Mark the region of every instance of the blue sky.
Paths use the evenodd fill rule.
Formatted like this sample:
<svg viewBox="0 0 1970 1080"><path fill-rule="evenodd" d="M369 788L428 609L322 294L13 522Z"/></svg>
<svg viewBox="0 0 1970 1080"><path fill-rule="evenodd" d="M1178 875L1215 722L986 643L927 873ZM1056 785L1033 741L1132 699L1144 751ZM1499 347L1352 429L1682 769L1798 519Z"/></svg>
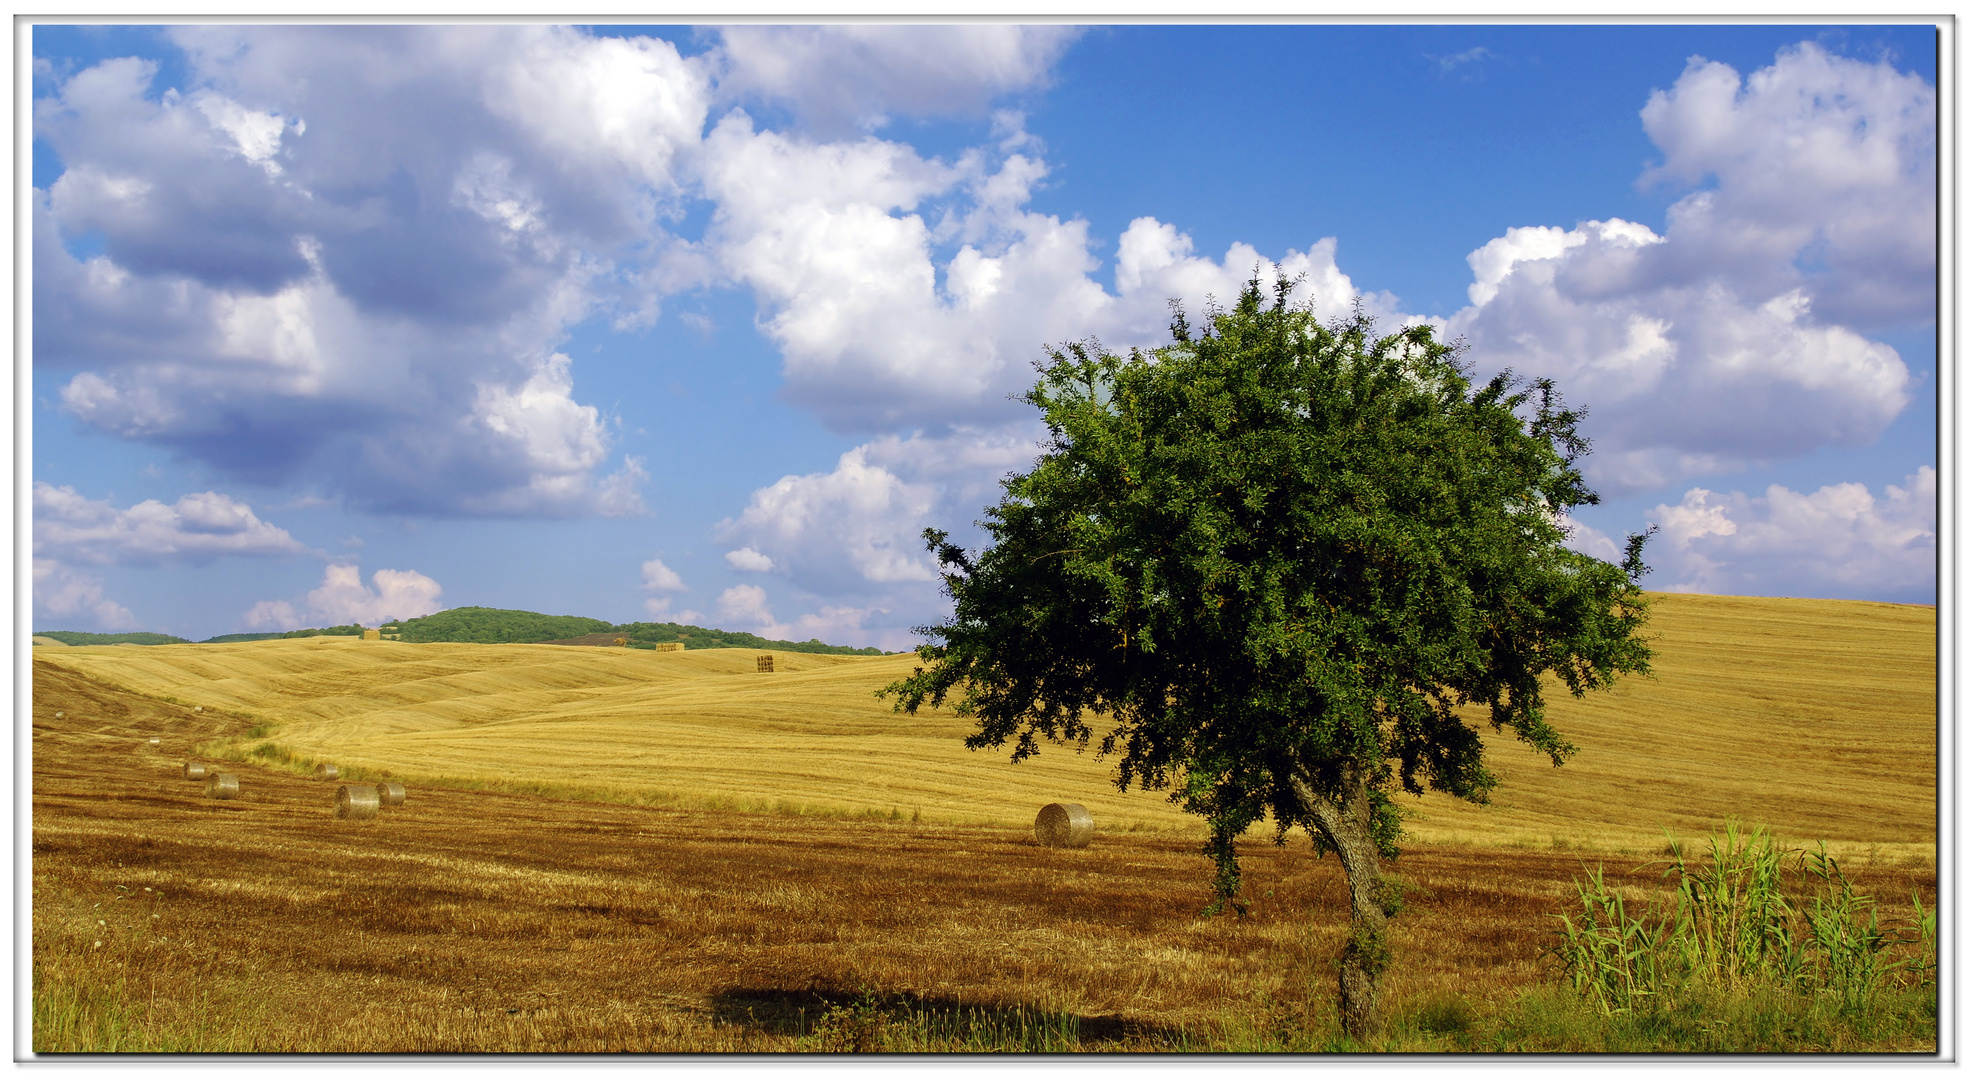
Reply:
<svg viewBox="0 0 1970 1080"><path fill-rule="evenodd" d="M403 617L468 603L628 620L671 619L796 638L903 648L945 609L917 535L930 524L967 536L1000 477L1033 459L1034 417L1013 401L1045 344L1095 335L1114 347L1162 341L1168 298L1229 297L1258 264L1307 275L1307 299L1329 314L1359 299L1389 327L1424 319L1465 340L1477 367L1551 376L1589 415L1589 476L1606 500L1576 518L1576 546L1611 557L1622 534L1658 523L1647 586L1685 591L1935 601L1935 30L1897 26L1577 26L65 27L33 28L34 627L212 634Z"/></svg>

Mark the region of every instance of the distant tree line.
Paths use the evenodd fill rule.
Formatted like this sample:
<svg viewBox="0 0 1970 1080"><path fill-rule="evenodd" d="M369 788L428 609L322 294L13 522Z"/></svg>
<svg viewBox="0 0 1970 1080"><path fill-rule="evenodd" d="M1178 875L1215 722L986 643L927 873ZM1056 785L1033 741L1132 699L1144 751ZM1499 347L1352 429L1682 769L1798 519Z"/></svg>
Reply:
<svg viewBox="0 0 1970 1080"><path fill-rule="evenodd" d="M554 616L525 611L472 607L461 607L395 623L399 640L409 642L530 643L582 636L612 630L611 624L604 621L576 616Z"/></svg>
<svg viewBox="0 0 1970 1080"><path fill-rule="evenodd" d="M348 624L334 627L301 629L285 632L227 634L205 639L199 643L230 643L277 639L314 637L319 636L361 636L365 629L360 625Z"/></svg>
<svg viewBox="0 0 1970 1080"><path fill-rule="evenodd" d="M762 638L750 633L710 629L688 624L639 622L616 625L607 629L628 638L631 647L652 648L658 643L682 641L686 650L718 648L748 648L821 654L884 656L882 649L874 647L859 648L826 644L816 638L801 642Z"/></svg>
<svg viewBox="0 0 1970 1080"><path fill-rule="evenodd" d="M659 643L682 642L686 650L718 648L750 648L821 654L856 655L884 655L880 648L831 645L816 639L801 642L767 639L748 633L707 628L689 624L642 622L618 624L576 616L553 616L518 610L462 607L399 623L397 633L400 641L412 642L533 643L564 640L605 633L624 637L630 647L652 649Z"/></svg>
<svg viewBox="0 0 1970 1080"><path fill-rule="evenodd" d="M606 633L624 637L631 648L654 649L658 643L682 642L685 649L742 648L836 655L883 655L883 651L874 647L857 648L823 643L817 638L802 642L767 639L749 633L721 630L686 624L641 622L618 624L577 616L555 616L526 611L463 606L415 619L387 621L381 632L406 642L513 643L541 643ZM126 643L146 645L192 643L187 639L156 633L99 634L67 631L42 631L37 634L71 645L100 645ZM198 643L231 643L322 636L360 636L365 628L353 624L270 633L221 634Z"/></svg>
<svg viewBox="0 0 1970 1080"><path fill-rule="evenodd" d="M152 632L138 632L107 634L67 631L36 631L33 636L51 638L71 646L128 644L145 645L188 644L192 642L184 638Z"/></svg>

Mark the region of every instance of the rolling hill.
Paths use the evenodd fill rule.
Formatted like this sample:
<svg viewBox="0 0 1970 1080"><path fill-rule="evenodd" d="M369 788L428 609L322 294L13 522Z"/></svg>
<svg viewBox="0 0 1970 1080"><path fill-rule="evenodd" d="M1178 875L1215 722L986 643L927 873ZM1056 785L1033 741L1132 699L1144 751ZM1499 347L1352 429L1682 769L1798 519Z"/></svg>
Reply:
<svg viewBox="0 0 1970 1080"><path fill-rule="evenodd" d="M1158 793L1115 792L1109 763L1049 745L1037 759L1014 767L1002 752L964 750L971 723L948 713L898 716L873 691L911 670L915 656L865 657L775 651L775 673L757 672L752 648L667 652L540 645L423 644L316 637L235 644L41 652L36 659L146 694L246 715L262 723L261 735L206 750L306 766L317 759L415 782L462 783L680 805L909 816L948 822L1026 823L1044 802L1080 801L1105 829L1202 833ZM1770 824L1790 841L1825 840L1918 858L1934 849L1937 780L1936 609L1909 605L1657 594L1655 675L1578 702L1555 690L1548 712L1579 753L1562 768L1488 730L1489 765L1503 780L1490 806L1474 807L1436 796L1404 800L1412 836L1423 842L1642 851L1661 846L1663 829L1701 834L1727 815Z"/></svg>
<svg viewBox="0 0 1970 1080"><path fill-rule="evenodd" d="M743 648L835 655L884 656L882 649L825 644L817 638L802 642L762 638L750 633L667 622L636 622L619 624L578 616L556 616L521 610L467 606L442 611L426 616L381 625L381 637L415 643L546 644L613 644L616 637L632 648L653 649L661 643L680 643L684 649ZM34 636L34 645L69 646L124 644L144 646L191 643L185 638L147 632L104 634L67 631L43 631ZM229 644L287 638L326 636L362 637L366 627L355 624L277 632L228 633L205 639L198 644Z"/></svg>

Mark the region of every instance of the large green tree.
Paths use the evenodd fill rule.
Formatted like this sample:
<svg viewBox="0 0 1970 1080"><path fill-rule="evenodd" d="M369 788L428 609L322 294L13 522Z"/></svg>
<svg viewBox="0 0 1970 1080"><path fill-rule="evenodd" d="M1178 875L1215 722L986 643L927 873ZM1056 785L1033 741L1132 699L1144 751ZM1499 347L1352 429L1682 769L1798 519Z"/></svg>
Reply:
<svg viewBox="0 0 1970 1080"><path fill-rule="evenodd" d="M925 629L924 666L884 690L903 711L947 703L978 722L971 748L1012 746L1015 762L1038 753L1041 738L1118 756L1118 785L1172 789L1172 798L1211 822L1220 893L1237 889L1231 840L1261 818L1312 833L1316 851L1337 853L1351 890L1352 928L1339 965L1343 1030L1360 1037L1381 1029L1380 988L1399 891L1382 873L1401 833L1394 795L1431 789L1480 803L1494 786L1479 730L1508 731L1557 765L1573 751L1546 719L1543 693L1552 679L1578 696L1648 667L1640 535L1620 567L1565 548L1565 511L1596 500L1575 464L1588 447L1550 382L1521 383L1507 373L1483 382L1423 325L1378 338L1365 314L1322 324L1277 281L1270 299L1255 279L1229 311L1212 311L1197 332L1177 309L1170 346L1120 357L1091 342L1055 349L1026 401L1042 411L1051 436L1032 471L1006 479L1004 499L984 512L990 545L973 554L926 529L955 609L948 621Z"/></svg>

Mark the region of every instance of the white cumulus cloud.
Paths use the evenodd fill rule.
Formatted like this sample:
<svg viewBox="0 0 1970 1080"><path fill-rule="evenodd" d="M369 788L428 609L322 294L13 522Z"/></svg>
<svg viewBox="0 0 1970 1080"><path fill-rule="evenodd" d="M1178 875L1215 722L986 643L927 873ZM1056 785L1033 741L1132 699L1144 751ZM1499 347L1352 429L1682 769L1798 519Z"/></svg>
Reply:
<svg viewBox="0 0 1970 1080"><path fill-rule="evenodd" d="M641 565L642 588L656 592L679 592L686 591L687 587L680 576L660 558L653 557Z"/></svg>
<svg viewBox="0 0 1970 1080"><path fill-rule="evenodd" d="M1199 316L1208 296L1227 303L1253 273L1297 275L1323 318L1360 304L1390 327L1413 320L1390 294L1364 291L1341 269L1333 236L1266 253L1245 242L1200 255L1180 223L1139 216L1117 237L1094 236L1087 221L1032 211L1054 168L1005 96L1039 88L1077 32L1067 27L973 26L729 27L697 58L659 40L603 38L555 27L173 27L187 54L188 85L154 93L155 64L115 58L69 74L35 106L35 128L67 170L33 201L35 363L73 415L100 430L162 446L230 475L272 484L299 479L357 509L484 515L641 515L642 461L619 455L602 412L581 400L567 332L595 316L646 326L679 290L734 286L752 293L761 330L782 352L785 400L861 442L833 465L760 487L717 532L733 568L778 575L821 609L782 624L756 584L728 589L718 602L763 627L860 626L886 609L922 610L936 580L918 534L927 523L963 532L1007 470L1029 465L1037 438L1030 410L1013 402L1046 345L1095 336L1117 348L1165 341L1171 297ZM1481 367L1554 377L1571 400L1589 405L1590 481L1614 495L1876 438L1910 401L1909 368L1870 332L1933 319L1936 94L1918 78L1803 44L1747 76L1700 57L1641 108L1640 122L1663 156L1641 179L1681 194L1660 231L1616 218L1514 228L1471 253L1470 306L1442 323ZM889 118L993 115L991 137L946 158L879 136ZM772 131L733 103L791 113L793 125ZM710 221L696 240L670 230L705 209ZM260 613L272 625L316 610L291 604ZM63 241L100 235L101 252L78 258ZM649 584L648 611L667 612L673 590Z"/></svg>
<svg viewBox="0 0 1970 1080"><path fill-rule="evenodd" d="M826 27L742 25L722 29L720 53L726 67L718 87L728 99L756 96L788 105L811 127L833 135L880 128L893 116L982 115L998 95L1042 84L1056 59L1080 32L1065 26L974 25L970 26L848 25Z"/></svg>
<svg viewBox="0 0 1970 1080"><path fill-rule="evenodd" d="M1664 155L1644 182L1715 184L1684 199L1671 210L1671 231L1682 249L1670 272L1701 279L1724 268L1745 293L1760 298L1802 288L1815 309L1834 322L1863 327L1934 319L1936 94L1920 77L1896 71L1892 64L1837 56L1808 41L1780 51L1774 63L1745 77L1727 65L1695 57L1671 89L1654 93L1642 112L1643 126Z"/></svg>
<svg viewBox="0 0 1970 1080"><path fill-rule="evenodd" d="M1744 79L1726 65L1694 59L1671 89L1654 94L1642 112L1644 126L1666 156L1643 181L1702 185L1671 207L1665 233L1618 219L1512 229L1471 254L1470 306L1446 321L1448 335L1465 337L1479 366L1553 377L1572 400L1590 405L1588 478L1608 493L1631 492L1776 461L1828 445L1859 447L1875 440L1911 400L1909 369L1894 349L1863 334L1868 327L1917 325L1934 317L1934 89L1891 66L1832 56L1810 43L1782 50L1773 64Z"/></svg>
<svg viewBox="0 0 1970 1080"><path fill-rule="evenodd" d="M1567 537L1564 543L1566 547L1609 563L1619 564L1624 557L1624 550L1614 539L1603 532L1563 514L1560 523L1567 532Z"/></svg>
<svg viewBox="0 0 1970 1080"><path fill-rule="evenodd" d="M673 597L667 594L688 591L688 587L679 574L660 559L654 557L641 565L641 588L655 594L644 599L644 608L652 616L669 619ZM697 612L681 612L677 617L680 621L687 615L695 617Z"/></svg>
<svg viewBox="0 0 1970 1080"><path fill-rule="evenodd" d="M290 602L283 600L257 602L242 618L242 624L250 630L258 632L284 632L303 628L307 624L301 614Z"/></svg>
<svg viewBox="0 0 1970 1080"><path fill-rule="evenodd" d="M940 525L967 539L979 508L998 497L997 482L1008 473L1029 468L1039 454L1037 423L1002 428L961 429L941 435L886 436L844 452L830 472L788 476L753 492L745 511L715 529L721 539L741 541L764 562L740 568L782 572L803 589L826 595L888 595L902 588L911 595L926 594L937 580L935 564L920 535L927 525Z"/></svg>
<svg viewBox="0 0 1970 1080"><path fill-rule="evenodd" d="M99 632L119 632L137 629L140 624L131 611L105 595L102 582L94 576L52 559L35 558L31 566L33 585L32 607L37 626L48 620L88 619ZM65 629L69 627L41 626L42 629Z"/></svg>
<svg viewBox="0 0 1970 1080"><path fill-rule="evenodd" d="M771 610L765 589L755 585L739 585L724 590L716 601L716 613L722 625L739 627L768 639L797 641L818 640L831 644L853 644L875 638L884 648L901 649L907 636L897 631L871 632L864 625L871 617L890 614L888 609L877 606L823 605L816 611L799 616L790 622L780 622Z"/></svg>
<svg viewBox="0 0 1970 1080"><path fill-rule="evenodd" d="M212 491L181 496L173 505L149 499L120 510L105 500L90 500L69 487L35 481L33 495L34 550L37 556L68 563L151 565L176 562L201 564L223 556L276 556L308 553L308 549L283 529L258 518L249 505Z"/></svg>
<svg viewBox="0 0 1970 1080"><path fill-rule="evenodd" d="M1805 494L1774 483L1759 497L1691 488L1677 505L1659 505L1650 513L1661 529L1645 555L1655 570L1649 586L1674 591L1732 594L1881 598L1934 603L1936 582L1936 469L1923 465L1900 485L1887 485L1879 497L1860 483L1833 484Z"/></svg>
<svg viewBox="0 0 1970 1080"><path fill-rule="evenodd" d="M35 105L36 136L60 154L66 171L34 200L35 364L60 380L65 408L96 428L167 447L234 476L271 484L307 479L365 510L538 516L642 513L637 461L608 469L612 445L593 408L577 401L571 362L553 349L569 328L598 313L648 321L676 242L663 228L681 198L680 161L695 149L713 94L703 64L654 39L605 39L558 27L267 26L172 28L187 57L187 84L155 93L156 63L111 58L68 76ZM102 252L78 260L63 240L100 235Z"/></svg>
<svg viewBox="0 0 1970 1080"><path fill-rule="evenodd" d="M736 569L747 572L771 572L775 567L773 559L750 546L726 552L725 561Z"/></svg>
<svg viewBox="0 0 1970 1080"><path fill-rule="evenodd" d="M924 522L935 504L935 494L927 485L906 483L882 465L870 461L867 448L858 447L843 454L834 472L787 477L755 492L739 519L720 525L719 535L746 538L749 545L727 556L740 569L766 571L776 568L799 576L806 588L820 586L828 577L844 575L857 582L928 581L933 576L920 557L922 543L898 535L913 523Z"/></svg>
<svg viewBox="0 0 1970 1080"><path fill-rule="evenodd" d="M372 576L373 588L362 585L359 568L351 565L326 567L322 585L307 595L311 609L338 623L378 623L391 619L416 618L440 610L441 588L435 580L415 571L379 569Z"/></svg>
<svg viewBox="0 0 1970 1080"><path fill-rule="evenodd" d="M1314 298L1323 317L1345 312L1359 296L1375 314L1395 316L1393 297L1361 294L1335 263L1336 242L1328 237L1274 259L1241 242L1217 259L1194 254L1192 240L1173 225L1139 217L1119 239L1112 294L1095 276L1101 267L1086 222L1030 212L1027 206L1048 169L1042 159L992 146L973 148L954 162L923 158L907 145L872 138L828 143L756 128L744 113L732 113L715 125L704 146L704 191L718 206L705 243L727 279L750 288L765 315L763 328L782 350L788 397L839 431L878 432L930 425L1010 423L1024 419L1006 397L1026 387L1046 345L1096 336L1121 346L1165 341L1172 297L1199 312L1210 296L1229 302L1253 273L1307 277L1300 299Z"/></svg>
<svg viewBox="0 0 1970 1080"><path fill-rule="evenodd" d="M777 637L777 633L767 633L771 629L779 627L768 605L767 594L762 587L754 585L736 585L725 590L717 597L715 610L718 617L739 625L752 627L763 636Z"/></svg>
<svg viewBox="0 0 1970 1080"><path fill-rule="evenodd" d="M242 619L249 627L287 630L301 627L309 618L333 625L361 624L373 625L394 619L416 618L440 610L441 586L433 579L415 571L388 569L375 570L370 584L364 584L359 566L351 564L332 564L325 567L321 585L307 594L304 608L283 600L263 601L250 610Z"/></svg>

